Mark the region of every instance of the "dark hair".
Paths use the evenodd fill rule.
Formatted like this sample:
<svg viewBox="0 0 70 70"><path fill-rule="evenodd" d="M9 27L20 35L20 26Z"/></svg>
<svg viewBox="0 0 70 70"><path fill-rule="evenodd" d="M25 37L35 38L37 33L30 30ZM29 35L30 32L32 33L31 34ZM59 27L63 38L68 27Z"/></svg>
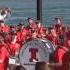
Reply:
<svg viewBox="0 0 70 70"><path fill-rule="evenodd" d="M15 70L27 70L21 65L17 66L16 66Z"/></svg>
<svg viewBox="0 0 70 70"><path fill-rule="evenodd" d="M27 20L30 20L32 18L28 17Z"/></svg>
<svg viewBox="0 0 70 70"><path fill-rule="evenodd" d="M49 70L48 67L47 63L45 62L37 62L35 66L35 70Z"/></svg>
<svg viewBox="0 0 70 70"><path fill-rule="evenodd" d="M0 20L0 23L4 23L4 21L2 20Z"/></svg>
<svg viewBox="0 0 70 70"><path fill-rule="evenodd" d="M22 21L20 22L19 23L17 26L23 26L24 25Z"/></svg>
<svg viewBox="0 0 70 70"><path fill-rule="evenodd" d="M61 21L61 17L55 17L55 21L56 20L60 19Z"/></svg>
<svg viewBox="0 0 70 70"><path fill-rule="evenodd" d="M32 18L28 17L27 20L28 22L30 19L33 20Z"/></svg>

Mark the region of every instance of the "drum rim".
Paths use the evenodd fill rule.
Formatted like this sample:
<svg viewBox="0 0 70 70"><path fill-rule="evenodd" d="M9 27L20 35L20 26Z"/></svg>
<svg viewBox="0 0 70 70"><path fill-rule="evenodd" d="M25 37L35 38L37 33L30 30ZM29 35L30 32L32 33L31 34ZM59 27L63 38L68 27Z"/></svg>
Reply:
<svg viewBox="0 0 70 70"><path fill-rule="evenodd" d="M35 40L39 41L43 42L43 41L48 43L49 41L53 46L52 42L50 42L50 41L46 39L47 40L43 39L37 38L39 39L33 39L29 41L25 42L25 44L23 45L25 45L30 42L33 41L37 41ZM22 47L19 53L19 60L21 64L22 64L20 60L22 59L20 58L22 54L23 50L24 50L28 47L23 47L25 48ZM47 48L47 47L46 46L46 48ZM43 47L43 49L44 49L44 48Z"/></svg>

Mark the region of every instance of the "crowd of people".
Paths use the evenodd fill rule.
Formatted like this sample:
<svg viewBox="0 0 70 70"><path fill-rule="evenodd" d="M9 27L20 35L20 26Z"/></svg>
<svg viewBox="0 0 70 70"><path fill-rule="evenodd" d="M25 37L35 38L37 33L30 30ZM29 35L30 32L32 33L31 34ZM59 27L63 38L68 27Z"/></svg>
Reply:
<svg viewBox="0 0 70 70"><path fill-rule="evenodd" d="M58 67L57 67L54 69L61 70L68 70L69 68L69 64L70 58L69 54L70 46L70 28L64 24L61 18L57 17L56 19L55 17L55 23L52 25L48 27L46 27L39 22L40 21L35 21L31 18L28 18L27 20L29 24L26 26L25 26L23 22L21 22L17 25L11 25L11 26L7 24L3 21L0 21L0 70L7 70L7 69L9 58L12 54L13 56L18 55L21 48L24 43L33 39L40 38L47 40L45 39L47 39L51 41L55 47L54 48L56 49L53 56L54 56L54 63L58 63L63 64L62 66Z"/></svg>

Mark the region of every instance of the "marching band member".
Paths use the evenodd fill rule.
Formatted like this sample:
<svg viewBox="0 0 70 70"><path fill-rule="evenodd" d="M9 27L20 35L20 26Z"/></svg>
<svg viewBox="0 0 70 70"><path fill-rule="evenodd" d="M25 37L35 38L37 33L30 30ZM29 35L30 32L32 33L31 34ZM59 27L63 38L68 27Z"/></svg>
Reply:
<svg viewBox="0 0 70 70"><path fill-rule="evenodd" d="M2 31L3 32L7 32L7 34L9 30L9 26L5 24L5 21L7 17L11 15L11 9L6 7L4 8L0 8L0 27Z"/></svg>
<svg viewBox="0 0 70 70"><path fill-rule="evenodd" d="M37 29L37 25L35 21L31 18L26 19L28 20L29 25L33 32L34 31Z"/></svg>
<svg viewBox="0 0 70 70"><path fill-rule="evenodd" d="M54 27L57 33L59 34L59 32L60 32L63 25L62 20L61 22L61 18L57 17L56 16L55 21Z"/></svg>
<svg viewBox="0 0 70 70"><path fill-rule="evenodd" d="M57 34L55 29L53 27L50 31L50 32L47 37L47 39L51 41L53 44L54 46L55 44L55 48L56 48L59 42L58 39L58 34Z"/></svg>
<svg viewBox="0 0 70 70"><path fill-rule="evenodd" d="M22 36L23 42L25 42L31 39L32 37L31 28L28 26L24 28L22 32Z"/></svg>
<svg viewBox="0 0 70 70"><path fill-rule="evenodd" d="M17 43L17 35L15 34L13 34L11 38L11 43L10 41L9 47L10 47L12 51L12 55L14 55L14 56L18 53L19 53L20 48L20 44Z"/></svg>
<svg viewBox="0 0 70 70"><path fill-rule="evenodd" d="M39 27L37 29L38 33L38 37L41 38L43 37L44 39L46 36L46 31L47 31L45 27L44 27L39 21L37 25Z"/></svg>
<svg viewBox="0 0 70 70"><path fill-rule="evenodd" d="M55 69L56 70L69 70L69 64L70 60L69 49L67 46L63 45L62 45L56 49L54 56L55 63L56 63L60 64L57 66L56 64Z"/></svg>
<svg viewBox="0 0 70 70"><path fill-rule="evenodd" d="M22 47L22 42L23 42L22 38L22 34L23 30L25 27L23 23L21 22L20 21L19 26L18 24L16 31L17 29L17 41Z"/></svg>
<svg viewBox="0 0 70 70"><path fill-rule="evenodd" d="M8 65L9 53L8 48L7 50L7 46L4 42L4 40L0 35L0 70L7 70Z"/></svg>

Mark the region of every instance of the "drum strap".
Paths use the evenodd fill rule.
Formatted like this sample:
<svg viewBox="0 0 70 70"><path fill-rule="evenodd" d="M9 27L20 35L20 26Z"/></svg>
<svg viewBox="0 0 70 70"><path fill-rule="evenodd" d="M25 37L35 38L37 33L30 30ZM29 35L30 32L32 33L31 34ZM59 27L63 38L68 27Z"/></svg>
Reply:
<svg viewBox="0 0 70 70"><path fill-rule="evenodd" d="M8 44L7 43L6 48L10 55L12 52L12 51Z"/></svg>

